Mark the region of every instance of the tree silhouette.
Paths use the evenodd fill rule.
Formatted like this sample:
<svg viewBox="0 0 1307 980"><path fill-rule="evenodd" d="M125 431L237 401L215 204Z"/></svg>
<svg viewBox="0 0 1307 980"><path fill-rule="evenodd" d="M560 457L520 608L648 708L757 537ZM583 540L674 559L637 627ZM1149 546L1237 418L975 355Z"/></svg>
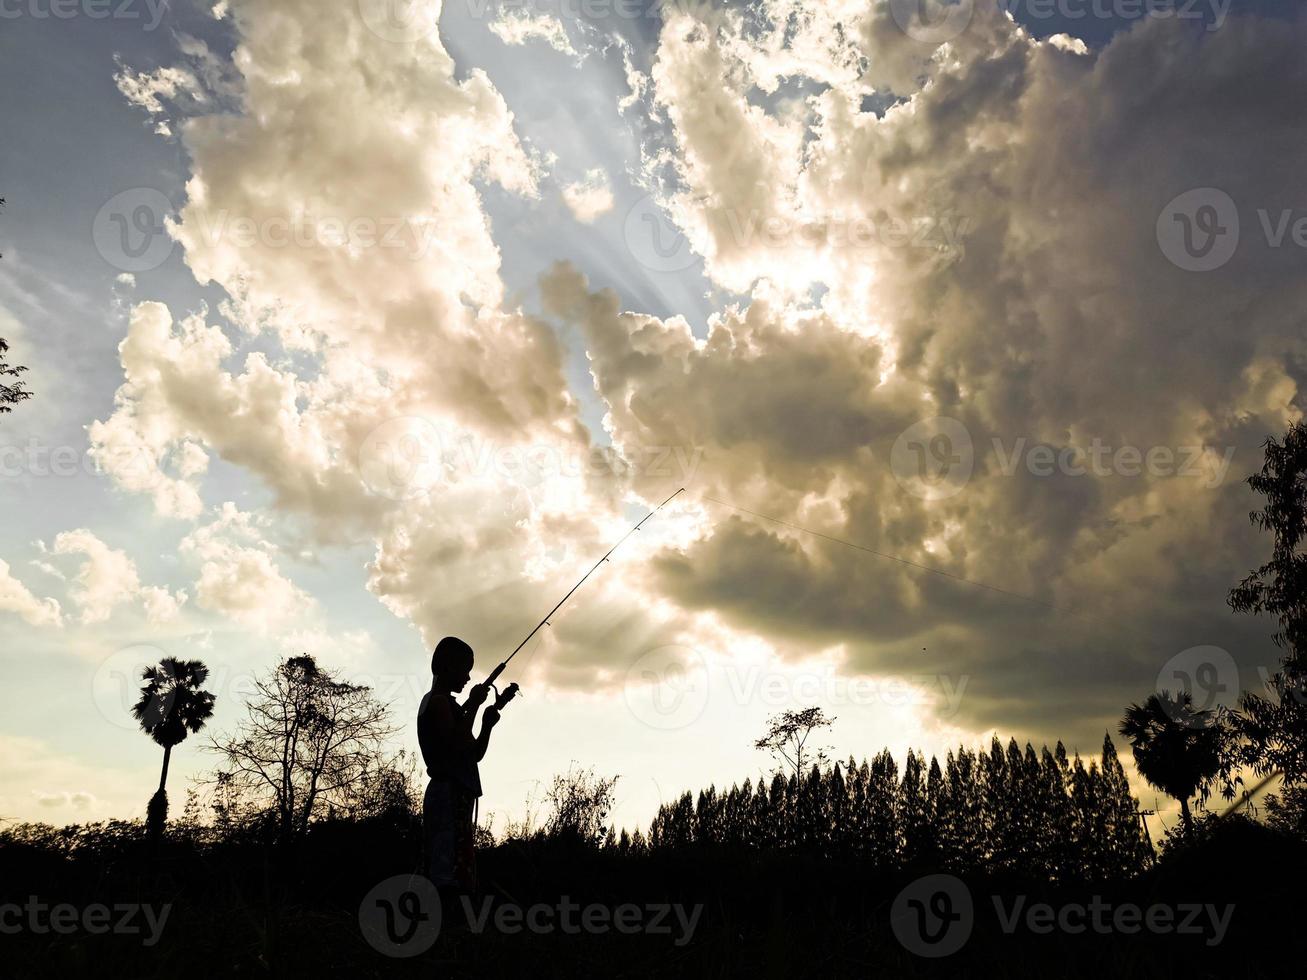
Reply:
<svg viewBox="0 0 1307 980"><path fill-rule="evenodd" d="M279 840L288 841L305 833L321 804L345 811L357 809L359 792L397 768L397 758L384 750L385 741L397 730L389 723L387 706L374 698L371 688L339 680L334 673L319 666L310 654L283 659L266 677L256 679L254 696L246 703L247 719L234 734L210 740L210 748L224 757L213 781L224 795L229 812L251 812L273 818Z"/></svg>
<svg viewBox="0 0 1307 980"><path fill-rule="evenodd" d="M819 706L798 711L787 710L769 719L769 728L765 735L754 743L755 748L767 750L775 757L784 761L800 777L805 771L805 765L811 755L806 745L815 730L831 726L835 719L827 719ZM825 752L819 748L815 753L817 764L827 762Z"/></svg>
<svg viewBox="0 0 1307 980"><path fill-rule="evenodd" d="M1149 784L1180 801L1186 839L1193 835L1193 821L1188 802L1194 795L1205 801L1212 780L1220 773L1225 734L1221 720L1214 712L1194 709L1190 693L1184 692L1174 696L1164 691L1128 707L1118 730L1131 741L1137 769Z"/></svg>
<svg viewBox="0 0 1307 980"><path fill-rule="evenodd" d="M208 676L208 668L199 660L184 661L166 656L158 665L145 668L142 676L146 682L132 711L143 731L165 749L159 788L149 802L147 810L147 830L152 839L157 839L162 833L167 817L166 783L172 749L190 734L199 732L213 713L215 696L201 689Z"/></svg>
<svg viewBox="0 0 1307 980"><path fill-rule="evenodd" d="M1278 627L1272 639L1284 652L1280 669L1267 684L1276 696L1272 700L1247 691L1240 700L1244 716L1237 720L1238 729L1248 742L1244 760L1261 775L1282 772L1290 792L1307 781L1307 556L1299 549L1307 533L1307 423L1292 423L1281 442L1271 438L1264 444L1265 460L1262 470L1246 480L1250 487L1265 498L1264 508L1249 514L1254 525L1273 534L1272 558L1250 574L1229 593L1228 602L1235 611L1274 616Z"/></svg>
<svg viewBox="0 0 1307 980"><path fill-rule="evenodd" d="M12 411L11 406L32 397L32 392L25 387L20 376L29 369L22 365L11 365L3 358L9 349L8 343L0 337L0 414L5 414ZM15 379L12 384L5 384L6 377Z"/></svg>
<svg viewBox="0 0 1307 980"><path fill-rule="evenodd" d="M19 376L28 370L26 366L8 364L4 359L4 355L10 349L4 338L0 338L0 414L10 413L13 405L32 397L32 392L26 388ZM13 384L5 384L4 378L14 378ZM0 197L0 209L5 206L5 199Z"/></svg>

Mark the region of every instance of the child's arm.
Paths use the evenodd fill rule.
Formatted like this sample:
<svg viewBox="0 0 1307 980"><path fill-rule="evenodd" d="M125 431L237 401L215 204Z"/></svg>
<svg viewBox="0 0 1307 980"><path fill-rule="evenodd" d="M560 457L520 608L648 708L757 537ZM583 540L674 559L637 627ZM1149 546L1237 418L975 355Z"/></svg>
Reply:
<svg viewBox="0 0 1307 980"><path fill-rule="evenodd" d="M490 734L500 718L499 710L492 705L485 710L482 716L482 724L480 733L474 742L475 748L473 755L476 762L482 761L488 748Z"/></svg>
<svg viewBox="0 0 1307 980"><path fill-rule="evenodd" d="M461 706L462 710L461 724L465 732L470 736L478 709L488 696L488 688L483 685L473 685L466 699Z"/></svg>

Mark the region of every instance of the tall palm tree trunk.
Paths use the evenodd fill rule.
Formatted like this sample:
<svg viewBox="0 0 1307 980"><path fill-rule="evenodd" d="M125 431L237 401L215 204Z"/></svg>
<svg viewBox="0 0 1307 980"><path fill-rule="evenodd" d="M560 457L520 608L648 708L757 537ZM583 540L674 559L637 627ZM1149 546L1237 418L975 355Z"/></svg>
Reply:
<svg viewBox="0 0 1307 980"><path fill-rule="evenodd" d="M1182 820L1186 839L1192 839L1194 828L1192 817L1187 799L1181 797L1180 801Z"/></svg>
<svg viewBox="0 0 1307 980"><path fill-rule="evenodd" d="M159 787L147 806L147 836L153 841L157 841L162 835L167 818L168 803L165 787L170 761L172 746L168 745L165 750Z"/></svg>
<svg viewBox="0 0 1307 980"><path fill-rule="evenodd" d="M172 745L167 745L165 750L159 787L159 792L164 792L169 768Z"/></svg>

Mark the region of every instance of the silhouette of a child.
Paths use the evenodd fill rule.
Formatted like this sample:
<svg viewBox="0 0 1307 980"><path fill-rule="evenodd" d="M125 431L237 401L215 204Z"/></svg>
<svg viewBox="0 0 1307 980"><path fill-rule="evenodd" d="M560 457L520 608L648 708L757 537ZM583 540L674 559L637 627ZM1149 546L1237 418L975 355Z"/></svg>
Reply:
<svg viewBox="0 0 1307 980"><path fill-rule="evenodd" d="M453 697L468 684L474 661L473 650L463 640L447 636L438 643L432 655L432 686L419 707L417 725L419 742L430 779L423 802L423 841L427 875L437 887L469 891L475 887L474 832L474 806L482 791L477 767L487 750L490 733L499 720L499 713L493 705L484 711L480 733L474 737L472 731L477 711L489 693L485 685L474 685L463 705Z"/></svg>

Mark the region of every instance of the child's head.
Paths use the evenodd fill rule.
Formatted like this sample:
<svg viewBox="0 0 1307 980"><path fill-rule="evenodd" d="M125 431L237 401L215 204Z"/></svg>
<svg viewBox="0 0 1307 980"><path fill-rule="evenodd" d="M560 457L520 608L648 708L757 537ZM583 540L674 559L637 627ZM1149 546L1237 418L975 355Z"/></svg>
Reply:
<svg viewBox="0 0 1307 980"><path fill-rule="evenodd" d="M466 643L455 637L447 636L438 643L433 653L431 665L433 677L438 687L451 692L459 692L464 688L469 680L474 661L473 649Z"/></svg>

